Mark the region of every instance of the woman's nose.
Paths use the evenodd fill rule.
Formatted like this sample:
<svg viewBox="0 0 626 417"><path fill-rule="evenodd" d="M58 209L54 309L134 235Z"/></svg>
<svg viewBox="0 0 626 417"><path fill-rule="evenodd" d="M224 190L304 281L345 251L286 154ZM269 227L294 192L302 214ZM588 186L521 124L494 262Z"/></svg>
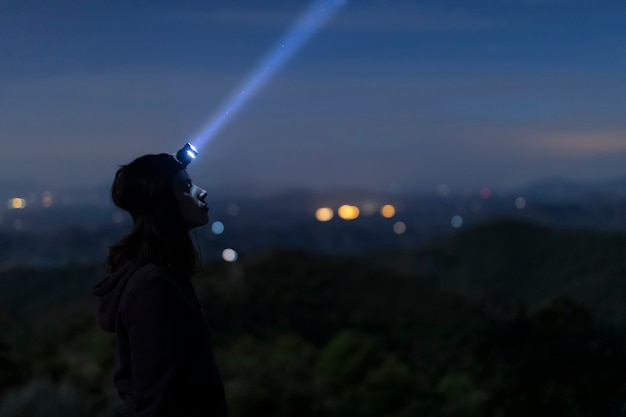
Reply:
<svg viewBox="0 0 626 417"><path fill-rule="evenodd" d="M203 189L201 189L201 191L199 195L199 199L204 202L207 196L207 191Z"/></svg>

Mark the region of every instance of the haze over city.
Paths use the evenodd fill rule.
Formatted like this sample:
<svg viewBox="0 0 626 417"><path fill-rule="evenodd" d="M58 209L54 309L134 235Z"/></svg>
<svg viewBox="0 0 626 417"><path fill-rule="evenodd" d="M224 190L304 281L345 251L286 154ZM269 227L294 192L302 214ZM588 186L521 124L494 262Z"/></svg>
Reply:
<svg viewBox="0 0 626 417"><path fill-rule="evenodd" d="M626 177L626 49L624 45L626 4L622 1L561 0L403 1L367 1L339 2L336 14L293 54L215 135L189 169L193 178L206 188L243 186L260 189L305 188L325 189L347 187L381 190L450 187L516 187L548 176L586 181ZM108 186L117 167L144 153L174 152L207 123L292 28L295 21L313 2L304 1L136 2L6 2L0 4L0 178L0 190L37 185L46 188Z"/></svg>

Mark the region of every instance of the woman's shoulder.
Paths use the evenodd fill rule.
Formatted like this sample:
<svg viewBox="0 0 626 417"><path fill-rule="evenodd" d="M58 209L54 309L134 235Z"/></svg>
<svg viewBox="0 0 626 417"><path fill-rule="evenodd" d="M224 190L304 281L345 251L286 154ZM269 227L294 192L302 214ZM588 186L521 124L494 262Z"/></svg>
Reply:
<svg viewBox="0 0 626 417"><path fill-rule="evenodd" d="M146 262L141 262L138 270L139 274L147 278L158 277L170 279L174 279L174 274L170 269L165 266L154 263Z"/></svg>
<svg viewBox="0 0 626 417"><path fill-rule="evenodd" d="M152 315L155 310L167 305L172 306L178 305L182 306L187 304L186 298L175 275L166 267L154 264L147 263L138 267L130 278L122 301L120 307L121 311L128 313L135 310L138 305L150 310Z"/></svg>
<svg viewBox="0 0 626 417"><path fill-rule="evenodd" d="M131 278L129 283L130 289L144 289L154 287L163 287L166 289L176 285L177 279L171 270L164 266L152 263L140 263L138 267Z"/></svg>

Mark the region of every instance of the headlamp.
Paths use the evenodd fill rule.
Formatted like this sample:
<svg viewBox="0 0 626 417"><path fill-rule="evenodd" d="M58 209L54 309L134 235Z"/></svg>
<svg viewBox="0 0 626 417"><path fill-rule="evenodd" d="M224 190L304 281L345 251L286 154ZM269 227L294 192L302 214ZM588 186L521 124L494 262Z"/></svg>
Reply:
<svg viewBox="0 0 626 417"><path fill-rule="evenodd" d="M193 159L195 159L198 154L198 152L194 146L187 142L181 149L176 152L175 156L176 160L180 163L186 168Z"/></svg>

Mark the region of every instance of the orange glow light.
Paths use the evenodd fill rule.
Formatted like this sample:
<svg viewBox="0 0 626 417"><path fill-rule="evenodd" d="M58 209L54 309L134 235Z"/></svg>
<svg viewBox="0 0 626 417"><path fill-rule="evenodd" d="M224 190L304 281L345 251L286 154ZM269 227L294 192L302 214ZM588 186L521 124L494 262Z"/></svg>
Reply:
<svg viewBox="0 0 626 417"><path fill-rule="evenodd" d="M324 208L318 208L315 213L315 216L317 220L321 222L325 222L331 220L333 217L333 210L327 207L322 207Z"/></svg>
<svg viewBox="0 0 626 417"><path fill-rule="evenodd" d="M8 203L8 207L12 209L22 209L26 207L26 200L22 198L11 198Z"/></svg>
<svg viewBox="0 0 626 417"><path fill-rule="evenodd" d="M351 220L356 219L359 215L359 211L358 207L351 205L342 205L338 210L338 214L342 219L347 220Z"/></svg>
<svg viewBox="0 0 626 417"><path fill-rule="evenodd" d="M386 218L391 218L395 215L396 211L395 207L393 205L387 204L387 205L382 206L380 211L382 216Z"/></svg>

